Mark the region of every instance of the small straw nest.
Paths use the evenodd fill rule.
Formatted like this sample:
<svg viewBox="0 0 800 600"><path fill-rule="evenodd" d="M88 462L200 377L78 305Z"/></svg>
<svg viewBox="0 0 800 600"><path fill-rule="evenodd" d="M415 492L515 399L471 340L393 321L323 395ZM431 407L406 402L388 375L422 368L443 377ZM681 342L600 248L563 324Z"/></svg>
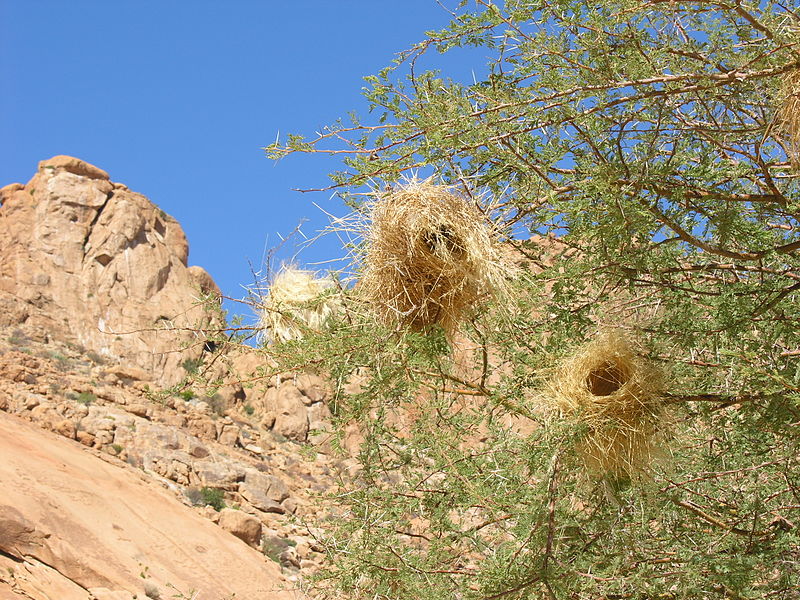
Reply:
<svg viewBox="0 0 800 600"><path fill-rule="evenodd" d="M643 472L655 456L654 436L663 428L662 397L662 380L659 372L634 353L630 343L618 332L605 332L560 365L549 385L550 398L564 417L585 424L588 428L588 436L578 449L590 474L629 477Z"/></svg>
<svg viewBox="0 0 800 600"><path fill-rule="evenodd" d="M359 285L360 293L384 324L420 331L438 323L450 336L487 296L501 296L507 292L507 278L512 269L502 258L495 228L474 202L459 195L450 187L434 184L429 180L413 180L389 192L378 194L369 207L368 220L365 225L365 251L362 257L362 274Z"/></svg>
<svg viewBox="0 0 800 600"><path fill-rule="evenodd" d="M284 265L269 285L266 297L260 309L259 326L264 338L272 342L283 342L302 339L307 330L320 331L325 324L340 308L339 298L332 294L334 283L330 277L318 277L315 272L300 269L292 265Z"/></svg>
<svg viewBox="0 0 800 600"><path fill-rule="evenodd" d="M780 94L781 99L777 117L778 124L785 140L788 152L793 168L800 169L800 69L795 69L790 71L783 76Z"/></svg>

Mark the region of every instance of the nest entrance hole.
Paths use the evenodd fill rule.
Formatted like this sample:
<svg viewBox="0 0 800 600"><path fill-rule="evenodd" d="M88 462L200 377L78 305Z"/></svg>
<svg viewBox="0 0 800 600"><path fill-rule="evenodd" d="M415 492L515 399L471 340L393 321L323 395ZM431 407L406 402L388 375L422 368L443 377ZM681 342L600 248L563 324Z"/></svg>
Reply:
<svg viewBox="0 0 800 600"><path fill-rule="evenodd" d="M459 236L447 223L441 223L435 228L424 233L423 238L423 242L425 246L431 254L435 254L443 249L452 256L456 258L461 258L467 253Z"/></svg>
<svg viewBox="0 0 800 600"><path fill-rule="evenodd" d="M630 378L629 374L617 362L608 360L593 368L586 377L586 385L591 394L595 396L609 396L616 392L626 384Z"/></svg>

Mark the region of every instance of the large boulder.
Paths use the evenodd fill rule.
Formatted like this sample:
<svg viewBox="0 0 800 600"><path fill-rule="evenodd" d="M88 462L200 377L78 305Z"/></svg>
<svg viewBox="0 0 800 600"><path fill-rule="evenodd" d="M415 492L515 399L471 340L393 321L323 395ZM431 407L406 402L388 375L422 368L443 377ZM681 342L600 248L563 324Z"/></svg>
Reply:
<svg viewBox="0 0 800 600"><path fill-rule="evenodd" d="M219 515L219 526L231 533L246 543L250 546L257 548L260 544L262 533L262 525L259 519L242 511L229 508L223 508Z"/></svg>
<svg viewBox="0 0 800 600"><path fill-rule="evenodd" d="M0 413L0 484L4 491L0 504L0 598L32 598L68 600L131 600L135 598L174 597L175 591L202 600L234 597L270 600L297 599L304 597L281 575L279 567L255 549L246 546L159 486L146 480L139 471L117 460L115 465L82 449L80 445L4 413ZM226 513L223 526L253 545L261 533L251 517Z"/></svg>
<svg viewBox="0 0 800 600"><path fill-rule="evenodd" d="M12 184L0 189L0 325L25 325L78 345L103 357L135 365L148 372L155 382L168 387L187 375L181 365L188 359L197 360L205 348L200 330L215 320L216 308L200 301L220 292L211 278L201 267L188 267L188 242L179 224L142 195L131 191L124 185L111 182L106 172L74 157L59 156L40 162L38 171L26 185Z"/></svg>

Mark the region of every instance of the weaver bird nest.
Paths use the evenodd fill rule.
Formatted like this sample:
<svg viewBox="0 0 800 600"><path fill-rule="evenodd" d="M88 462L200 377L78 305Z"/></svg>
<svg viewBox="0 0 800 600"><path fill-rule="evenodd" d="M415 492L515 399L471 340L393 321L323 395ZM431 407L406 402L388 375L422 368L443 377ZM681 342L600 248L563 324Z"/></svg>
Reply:
<svg viewBox="0 0 800 600"><path fill-rule="evenodd" d="M307 331L320 331L325 324L340 308L340 302L336 292L334 281L328 277L318 277L316 272L298 269L294 266L283 266L270 283L265 299L260 307L259 326L264 338L272 342L282 342L301 339Z"/></svg>
<svg viewBox="0 0 800 600"><path fill-rule="evenodd" d="M387 193L379 194L370 204L364 231L365 250L362 256L362 274L359 285L360 294L372 307L380 320L390 326L400 326L419 332L437 323L450 335L490 296L503 296L507 291L507 279L512 269L502 258L495 229L490 221L474 202L459 195L450 187L414 180Z"/></svg>
<svg viewBox="0 0 800 600"><path fill-rule="evenodd" d="M629 342L619 334L611 332L603 334L562 363L550 382L550 398L564 417L586 425L588 433L578 450L584 459L588 470L596 475L611 475L615 477L630 477L645 470L655 455L655 437L663 428L662 380L659 373L643 359L635 354Z"/></svg>

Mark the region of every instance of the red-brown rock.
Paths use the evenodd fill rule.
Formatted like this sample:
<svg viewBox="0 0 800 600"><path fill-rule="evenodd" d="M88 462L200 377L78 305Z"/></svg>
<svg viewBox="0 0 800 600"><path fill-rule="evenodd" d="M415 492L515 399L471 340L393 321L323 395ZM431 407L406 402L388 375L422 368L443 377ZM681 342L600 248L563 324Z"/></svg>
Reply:
<svg viewBox="0 0 800 600"><path fill-rule="evenodd" d="M196 334L187 330L208 325L215 317L214 312L197 304L202 290L217 290L210 276L199 267L187 268L188 244L179 224L140 194L130 191L126 186L110 183L108 173L75 157L58 156L40 163L38 172L27 185L13 184L0 189L0 325L26 324L59 339L81 345L97 355L145 370L148 378L163 386L173 385L187 375L181 365L188 358L198 359L203 350Z"/></svg>

